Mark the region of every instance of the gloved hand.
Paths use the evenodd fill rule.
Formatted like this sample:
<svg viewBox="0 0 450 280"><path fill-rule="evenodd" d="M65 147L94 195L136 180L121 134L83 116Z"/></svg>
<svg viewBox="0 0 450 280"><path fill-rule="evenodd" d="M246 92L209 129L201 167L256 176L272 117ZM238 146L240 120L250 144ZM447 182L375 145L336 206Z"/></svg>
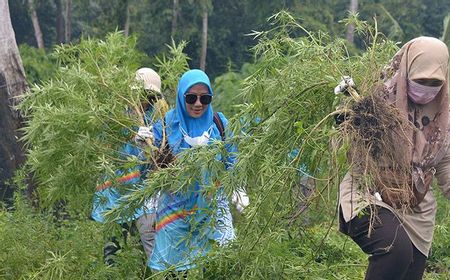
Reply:
<svg viewBox="0 0 450 280"><path fill-rule="evenodd" d="M345 95L350 95L348 91L348 87L356 88L354 87L356 86L353 80L350 76L343 76L341 80L338 85L334 88L334 94L338 94L342 93Z"/></svg>
<svg viewBox="0 0 450 280"><path fill-rule="evenodd" d="M153 136L152 127L142 126L140 126L137 133L135 137L135 142L139 144L143 142L151 141L152 143L153 139Z"/></svg>
<svg viewBox="0 0 450 280"><path fill-rule="evenodd" d="M237 210L241 213L243 212L245 208L249 205L249 198L247 194L244 190L236 190L238 191L234 191L232 195L232 203L236 205Z"/></svg>
<svg viewBox="0 0 450 280"><path fill-rule="evenodd" d="M158 193L152 194L154 195L144 201L144 209L154 210L156 212L158 204L158 203L160 196L160 192L156 192Z"/></svg>

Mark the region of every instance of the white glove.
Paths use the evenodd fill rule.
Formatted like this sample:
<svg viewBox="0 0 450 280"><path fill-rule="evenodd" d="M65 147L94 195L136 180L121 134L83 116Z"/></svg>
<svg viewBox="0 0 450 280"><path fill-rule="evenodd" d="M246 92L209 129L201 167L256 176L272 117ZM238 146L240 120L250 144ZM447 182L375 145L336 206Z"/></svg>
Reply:
<svg viewBox="0 0 450 280"><path fill-rule="evenodd" d="M383 201L381 196L379 192L375 192L375 194L374 195L377 200L381 202Z"/></svg>
<svg viewBox="0 0 450 280"><path fill-rule="evenodd" d="M160 192L155 193L157 194L153 194L153 196L148 199L147 198L144 202L144 209L154 210L156 214L156 211L157 209L160 196Z"/></svg>
<svg viewBox="0 0 450 280"><path fill-rule="evenodd" d="M353 80L350 76L343 76L340 82L334 89L334 94L346 93L347 89L349 86L353 88L355 87L355 84Z"/></svg>
<svg viewBox="0 0 450 280"><path fill-rule="evenodd" d="M237 210L241 213L243 212L245 208L249 205L249 198L246 192L242 190L236 190L238 191L234 191L232 195L232 203L236 205Z"/></svg>
<svg viewBox="0 0 450 280"><path fill-rule="evenodd" d="M137 143L142 142L146 142L148 138L151 141L153 141L153 136L152 127L140 126L137 133L135 137L135 142Z"/></svg>

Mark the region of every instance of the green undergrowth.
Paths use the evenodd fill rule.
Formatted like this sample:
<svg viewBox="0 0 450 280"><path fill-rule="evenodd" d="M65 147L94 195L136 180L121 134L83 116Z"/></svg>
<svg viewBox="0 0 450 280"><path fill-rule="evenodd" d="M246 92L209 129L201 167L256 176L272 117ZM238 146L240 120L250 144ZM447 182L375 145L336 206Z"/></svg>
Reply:
<svg viewBox="0 0 450 280"><path fill-rule="evenodd" d="M126 242L121 240L122 247L116 258L117 267L108 267L103 262L103 246L113 231L117 237L121 235L118 229L111 231L109 226L108 231L100 224L83 217L57 218L55 213L37 212L20 199L16 199L14 211L8 211L4 209L0 211L0 248L0 279L141 279L145 274L144 255L136 238L128 237Z"/></svg>
<svg viewBox="0 0 450 280"><path fill-rule="evenodd" d="M136 237L128 237L126 245L121 239L122 248L116 256L116 267L109 267L103 264L102 255L104 245L111 233L121 236L117 228L105 227L84 217L71 217L64 220L55 218L54 213L38 213L20 199L16 199L14 211L0 210L0 219L0 279L162 279L162 276L152 275L145 265L144 254ZM313 224L285 229L272 230L259 238L257 233L245 233L245 218L236 213L238 239L228 247L216 249L198 263L200 267L190 272L189 279L353 279L363 279L368 257L348 238L338 231L336 221L329 222L312 220ZM427 270L424 279L449 279L450 274L448 252L450 248L448 238L450 227L449 211L450 205L439 194L438 203L438 215L432 251L427 266ZM250 249L243 251L242 242L252 245Z"/></svg>

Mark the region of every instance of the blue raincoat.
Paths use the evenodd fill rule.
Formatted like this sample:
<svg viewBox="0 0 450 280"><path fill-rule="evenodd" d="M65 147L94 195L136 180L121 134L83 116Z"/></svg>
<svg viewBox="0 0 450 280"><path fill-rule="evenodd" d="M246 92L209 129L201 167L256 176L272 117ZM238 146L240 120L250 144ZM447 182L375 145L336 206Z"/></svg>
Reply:
<svg viewBox="0 0 450 280"><path fill-rule="evenodd" d="M159 200L156 216L156 237L154 250L148 265L153 269L161 271L170 267L178 271L185 270L192 268L197 257L202 256L210 250L210 241L214 240L223 245L235 237L228 201L219 188L214 198L207 198L202 192L202 186L197 182L187 188L187 192L167 193L162 193ZM181 130L185 131L190 137L196 137L202 135L206 131L211 131L210 140L221 140L220 132L213 121L213 110L211 104L200 118L192 118L187 114L184 95L193 85L200 83L206 85L210 93L213 94L209 79L202 70L189 70L181 78L178 85L176 107L167 113L165 119L167 141L174 155L191 147L184 140ZM162 140L162 122L157 122L154 126L155 145L160 145ZM235 157L229 157L226 163L228 169L233 163ZM219 112L224 128L228 122L224 115ZM234 153L234 147L230 146L227 151ZM218 160L222 159L217 155ZM207 181L208 174L205 179Z"/></svg>
<svg viewBox="0 0 450 280"><path fill-rule="evenodd" d="M112 181L105 178L101 185L97 186L97 190L94 196L93 207L91 216L96 222L105 223L105 213L118 207L120 203L125 202L125 197L112 185ZM120 169L115 172L116 177L115 180L128 187L129 186L130 190L143 187L143 181L145 178L148 167L146 164L140 164L124 170ZM130 157L137 157L139 161L145 161L144 151L133 142L130 141L122 146L119 154L122 159L126 159ZM132 215L117 220L118 223L125 223L136 220L144 214L150 214L155 213L156 207L154 200L149 200L146 204L139 208L135 209ZM145 119L145 123L149 125L153 112L152 108L146 112Z"/></svg>

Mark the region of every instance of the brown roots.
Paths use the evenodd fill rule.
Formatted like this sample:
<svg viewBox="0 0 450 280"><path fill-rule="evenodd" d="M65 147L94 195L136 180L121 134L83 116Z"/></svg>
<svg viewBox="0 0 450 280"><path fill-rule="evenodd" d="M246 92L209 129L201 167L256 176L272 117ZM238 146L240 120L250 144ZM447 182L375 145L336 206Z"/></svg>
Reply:
<svg viewBox="0 0 450 280"><path fill-rule="evenodd" d="M402 115L398 109L391 105L384 99L373 94L364 97L353 103L350 107L351 113L342 126L343 131L347 135L350 142L350 146L348 158L355 171L359 172L364 179L360 183L360 187L372 194L379 193L384 201L395 208L408 209L414 204L414 196L411 177L411 151L412 144L409 135L411 135L414 128L410 122Z"/></svg>

